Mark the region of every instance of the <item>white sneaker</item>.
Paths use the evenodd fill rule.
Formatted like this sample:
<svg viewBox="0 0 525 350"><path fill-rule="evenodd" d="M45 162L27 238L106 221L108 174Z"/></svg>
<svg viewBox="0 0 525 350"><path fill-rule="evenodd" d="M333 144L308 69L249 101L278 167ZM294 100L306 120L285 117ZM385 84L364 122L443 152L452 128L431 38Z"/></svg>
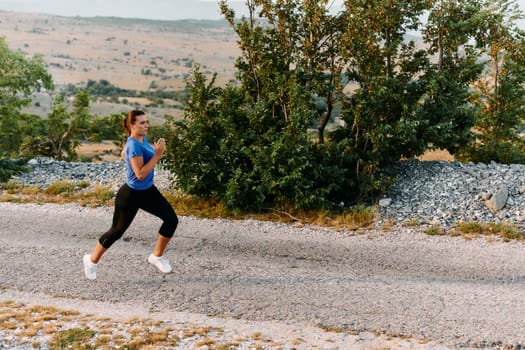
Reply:
<svg viewBox="0 0 525 350"><path fill-rule="evenodd" d="M84 267L84 271L87 278L91 280L95 280L97 276L96 277L97 268L97 264L93 263L91 260L91 254L86 254L88 255L84 255L83 259Z"/></svg>
<svg viewBox="0 0 525 350"><path fill-rule="evenodd" d="M163 256L157 257L152 254L148 257L148 262L158 268L158 270L159 270L164 273L168 273L172 271L172 268L170 264L167 259L166 260Z"/></svg>

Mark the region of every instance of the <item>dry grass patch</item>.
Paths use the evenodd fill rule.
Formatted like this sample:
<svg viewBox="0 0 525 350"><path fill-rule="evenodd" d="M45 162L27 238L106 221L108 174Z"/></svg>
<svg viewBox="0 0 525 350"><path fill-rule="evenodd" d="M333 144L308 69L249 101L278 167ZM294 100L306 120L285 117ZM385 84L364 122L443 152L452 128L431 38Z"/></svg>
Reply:
<svg viewBox="0 0 525 350"><path fill-rule="evenodd" d="M94 345L95 348L105 348L111 343L112 339L112 337L110 336L109 336L104 335L100 336L95 340Z"/></svg>
<svg viewBox="0 0 525 350"><path fill-rule="evenodd" d="M51 335L56 333L59 327L57 325L53 324L47 324L43 329L43 334L46 335Z"/></svg>
<svg viewBox="0 0 525 350"><path fill-rule="evenodd" d="M314 213L304 213L303 221L313 225L334 227L339 229L344 228L348 230L354 230L360 228L367 227L373 224L375 220L375 211L372 207L356 206L347 209L339 213L322 212L322 211Z"/></svg>
<svg viewBox="0 0 525 350"><path fill-rule="evenodd" d="M101 348L154 349L173 346L180 340L178 334L182 333L196 337L210 338L213 333L221 333L221 329L210 327L203 327L185 326L181 329L171 326L163 327L163 322L146 319L134 319L125 327L109 318L85 316L76 311L68 311L46 306L27 306L9 301L0 303L0 330L14 335L17 342L26 343L30 340L35 344L46 344L52 349L86 349ZM64 319L69 321L65 324Z"/></svg>
<svg viewBox="0 0 525 350"><path fill-rule="evenodd" d="M294 345L299 345L303 343L305 341L301 338L297 338L293 340L292 343Z"/></svg>
<svg viewBox="0 0 525 350"><path fill-rule="evenodd" d="M262 333L260 332L256 332L252 334L251 337L254 340L258 340L262 339Z"/></svg>
<svg viewBox="0 0 525 350"><path fill-rule="evenodd" d="M467 239L477 238L483 236L497 236L501 237L503 241L507 242L513 240L522 240L525 238L524 233L518 230L513 224L499 223L489 223L467 222L461 222L454 228L453 232L458 236L462 236Z"/></svg>
<svg viewBox="0 0 525 350"><path fill-rule="evenodd" d="M175 329L171 327L166 327L166 328L151 332L148 333L148 340L149 342L154 344L164 342L168 342L171 334L175 331Z"/></svg>
<svg viewBox="0 0 525 350"><path fill-rule="evenodd" d="M84 329L76 328L71 329L63 330L57 332L53 337L49 344L52 349L65 349L69 348L78 349L88 349L92 348L88 344L92 338L96 335L95 331L88 328Z"/></svg>
<svg viewBox="0 0 525 350"><path fill-rule="evenodd" d="M27 337L32 338L36 336L41 329L42 328L38 326L40 325L31 325L33 326L26 325L24 330L22 330L19 334L24 337Z"/></svg>
<svg viewBox="0 0 525 350"><path fill-rule="evenodd" d="M419 219L410 219L403 221L402 224L405 227L416 227L420 226L421 223Z"/></svg>
<svg viewBox="0 0 525 350"><path fill-rule="evenodd" d="M525 234L512 224L500 223L490 223L468 222L461 222L448 231L448 235L452 237L456 237L460 236L468 240L481 237L486 235L488 240L493 239L489 236L501 237L501 239L506 242L513 240L525 240ZM446 235L445 230L437 226L430 226L423 231L429 235Z"/></svg>
<svg viewBox="0 0 525 350"><path fill-rule="evenodd" d="M423 231L428 235L435 236L441 236L446 235L446 232L441 228L437 226L431 226L427 228Z"/></svg>
<svg viewBox="0 0 525 350"><path fill-rule="evenodd" d="M220 203L212 199L206 199L196 198L177 192L170 193L163 193L167 199L181 215L191 215L199 217L212 218L228 217L239 218L240 216L234 214Z"/></svg>
<svg viewBox="0 0 525 350"><path fill-rule="evenodd" d="M319 327L325 331L325 332L340 333L345 333L346 331L345 329L341 327L331 326L321 326Z"/></svg>
<svg viewBox="0 0 525 350"><path fill-rule="evenodd" d="M232 345L228 344L230 343L224 344L220 343L218 344L214 344L214 350L228 350L236 346Z"/></svg>
<svg viewBox="0 0 525 350"><path fill-rule="evenodd" d="M455 160L454 156L449 153L448 151L439 149L435 149L437 150L430 150L426 152L418 158L419 160L424 161L453 161Z"/></svg>
<svg viewBox="0 0 525 350"><path fill-rule="evenodd" d="M208 347L215 344L215 340L210 338L206 338L202 339L197 342L196 341L196 346L200 347L204 346L208 346Z"/></svg>
<svg viewBox="0 0 525 350"><path fill-rule="evenodd" d="M192 327L194 328L189 328L184 330L183 335L184 338L190 338L196 336L208 336L210 333L215 332L222 332L224 331L220 328L208 327Z"/></svg>
<svg viewBox="0 0 525 350"><path fill-rule="evenodd" d="M396 222L392 220L387 220L389 221L384 222L382 226L383 231L390 232L394 230L396 223Z"/></svg>

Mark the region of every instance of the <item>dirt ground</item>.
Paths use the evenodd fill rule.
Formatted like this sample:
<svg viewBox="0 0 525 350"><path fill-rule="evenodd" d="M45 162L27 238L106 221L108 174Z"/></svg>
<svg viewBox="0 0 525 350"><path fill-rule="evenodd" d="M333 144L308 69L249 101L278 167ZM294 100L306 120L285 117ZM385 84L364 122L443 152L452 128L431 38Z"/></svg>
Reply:
<svg viewBox="0 0 525 350"><path fill-rule="evenodd" d="M82 266L82 255L91 251L98 237L111 221L112 210L108 208L87 208L71 205L28 204L0 203L0 300L52 306L115 319L134 317L161 319L169 325L185 323L220 327L230 339L247 338L254 334L282 345L266 349L397 349L440 350L456 348L498 349L498 344L523 346L525 299L525 258L523 242L510 243L423 234L421 229L400 226L390 232L371 230L363 234L345 233L330 229L246 220L204 219L182 216L175 236L165 255L175 268L173 273L162 275L146 262L159 221L151 215L140 213L126 233L126 239L115 243L100 262L96 282L85 279ZM195 350L202 347L181 347Z"/></svg>
<svg viewBox="0 0 525 350"><path fill-rule="evenodd" d="M119 153L120 149L116 144L111 141L102 141L104 142L97 143L85 142L78 146L76 150L79 156L84 156L94 158L98 157L103 161L116 161L120 159Z"/></svg>

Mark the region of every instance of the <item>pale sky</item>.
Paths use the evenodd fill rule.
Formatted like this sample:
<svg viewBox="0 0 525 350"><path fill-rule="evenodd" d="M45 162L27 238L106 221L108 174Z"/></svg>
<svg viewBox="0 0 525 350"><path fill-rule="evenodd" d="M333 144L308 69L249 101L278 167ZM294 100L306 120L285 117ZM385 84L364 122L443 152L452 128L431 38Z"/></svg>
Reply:
<svg viewBox="0 0 525 350"><path fill-rule="evenodd" d="M83 17L104 16L166 20L191 19L222 19L219 9L218 0L100 0L18 0L0 0L0 10L26 12L44 13L65 16L79 16ZM245 0L228 0L229 5L240 15L245 14ZM525 0L517 0L521 9L525 14ZM333 0L336 8L344 0ZM525 30L525 24L521 27Z"/></svg>
<svg viewBox="0 0 525 350"><path fill-rule="evenodd" d="M218 2L211 0L112 0L66 0L0 0L0 10L43 13L67 16L79 16L83 17L104 16L166 20L172 20L192 18L195 19L218 19L222 18L219 9ZM244 7L244 1L232 1L230 5L240 9Z"/></svg>

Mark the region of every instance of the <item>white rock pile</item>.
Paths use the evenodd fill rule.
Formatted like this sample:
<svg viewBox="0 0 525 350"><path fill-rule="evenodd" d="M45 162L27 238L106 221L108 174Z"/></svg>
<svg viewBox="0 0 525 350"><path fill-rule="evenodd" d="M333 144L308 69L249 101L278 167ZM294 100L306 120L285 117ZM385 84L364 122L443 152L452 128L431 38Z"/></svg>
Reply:
<svg viewBox="0 0 525 350"><path fill-rule="evenodd" d="M29 171L11 179L32 186L39 186L45 189L51 184L57 181L70 181L76 183L86 181L92 184L109 186L115 191L126 181L126 170L124 161L110 162L77 162L57 161L51 158L42 157L31 159L28 163ZM163 190L171 187L171 176L170 172L158 166L155 170L155 183L158 188Z"/></svg>
<svg viewBox="0 0 525 350"><path fill-rule="evenodd" d="M397 180L387 195L378 202L380 216L395 221L415 220L432 224L447 226L453 223L462 222L506 222L520 226L525 218L525 165L507 165L494 163L484 164L437 161L419 161L414 159L400 162L390 169L390 173L396 176Z"/></svg>

